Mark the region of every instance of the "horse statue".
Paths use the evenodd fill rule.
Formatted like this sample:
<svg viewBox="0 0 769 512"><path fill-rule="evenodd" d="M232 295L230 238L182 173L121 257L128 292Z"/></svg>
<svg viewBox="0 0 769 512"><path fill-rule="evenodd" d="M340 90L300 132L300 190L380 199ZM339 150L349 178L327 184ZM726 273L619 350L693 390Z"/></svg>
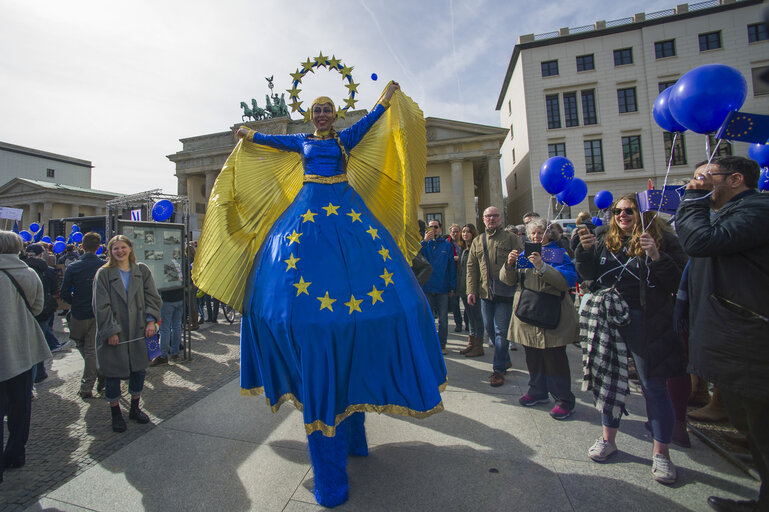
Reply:
<svg viewBox="0 0 769 512"><path fill-rule="evenodd" d="M252 106L252 110L251 108L252 113L256 119L261 120L261 119L265 119L267 112L263 109L259 107L258 106L257 102L253 97L251 100Z"/></svg>
<svg viewBox="0 0 769 512"><path fill-rule="evenodd" d="M240 102L240 106L243 110L242 121L245 121L245 118L249 118L253 120L255 119L255 116L253 111L248 106L245 102Z"/></svg>

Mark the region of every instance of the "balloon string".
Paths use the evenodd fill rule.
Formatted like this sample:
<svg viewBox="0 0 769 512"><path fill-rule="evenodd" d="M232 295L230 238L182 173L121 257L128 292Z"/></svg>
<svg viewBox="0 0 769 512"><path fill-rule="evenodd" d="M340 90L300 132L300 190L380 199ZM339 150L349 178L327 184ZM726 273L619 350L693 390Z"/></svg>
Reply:
<svg viewBox="0 0 769 512"><path fill-rule="evenodd" d="M670 156L668 165L664 180L658 208L654 215L648 224L645 224L643 215L641 216L643 232L644 234L649 226L650 227L652 222L658 217L661 211L665 188L667 186L668 180L671 170L674 157L676 144L678 135L678 132L674 132L672 142Z"/></svg>
<svg viewBox="0 0 769 512"><path fill-rule="evenodd" d="M561 207L557 214L554 216L552 220L548 220L548 221L545 232L545 236L549 236L550 231L551 227L555 220L559 218L567 205L564 203ZM551 212L550 207L553 205L551 204L548 209L548 219L550 219L550 214Z"/></svg>

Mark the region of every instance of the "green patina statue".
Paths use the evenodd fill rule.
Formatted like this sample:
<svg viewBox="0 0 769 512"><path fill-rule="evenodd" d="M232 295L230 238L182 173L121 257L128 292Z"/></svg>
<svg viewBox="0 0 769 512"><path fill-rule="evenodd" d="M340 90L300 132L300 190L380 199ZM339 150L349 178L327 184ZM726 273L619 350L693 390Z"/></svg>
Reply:
<svg viewBox="0 0 769 512"><path fill-rule="evenodd" d="M246 117L252 120L258 120L281 117L290 117L283 93L280 97L276 94L267 94L266 99L265 108L260 108L255 99L251 98L251 107L245 102L240 102L240 106L243 110L242 120L245 121ZM266 77L270 91L274 89L273 81L273 77Z"/></svg>

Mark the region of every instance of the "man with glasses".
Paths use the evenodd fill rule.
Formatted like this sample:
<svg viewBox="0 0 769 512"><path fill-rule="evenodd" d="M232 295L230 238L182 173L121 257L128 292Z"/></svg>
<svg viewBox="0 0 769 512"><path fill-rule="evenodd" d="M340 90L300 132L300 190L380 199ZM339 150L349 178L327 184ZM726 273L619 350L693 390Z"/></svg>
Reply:
<svg viewBox="0 0 769 512"><path fill-rule="evenodd" d="M421 253L428 261L433 269L429 279L423 286L423 290L433 313L438 316L438 333L443 353L447 353L446 348L448 332L448 316L449 298L453 297L456 286L456 264L454 258L454 249L449 241L441 237L441 222L434 219L429 221L422 243Z"/></svg>
<svg viewBox="0 0 769 512"><path fill-rule="evenodd" d="M489 336L493 336L494 346L493 371L490 382L490 386L497 387L503 385L505 372L511 365L508 349L509 343L506 338L512 314L512 293L503 291L499 285L499 273L509 254L513 250L523 251L523 244L519 237L503 229L501 213L498 208L491 206L484 211L483 219L486 227L485 233L475 238L472 243L467 265L467 304L474 305L480 300L485 329ZM480 351L482 355L482 341L478 340Z"/></svg>
<svg viewBox="0 0 769 512"><path fill-rule="evenodd" d="M746 432L752 454L762 480L758 501L738 501L712 496L707 499L712 508L722 511L741 510L769 511L769 491L765 488L769 475L769 200L756 190L760 170L756 162L742 157L728 156L699 164L692 179L687 186L676 216L676 228L684 249L691 258L688 283L690 334L690 372L719 386L731 422L740 430Z"/></svg>

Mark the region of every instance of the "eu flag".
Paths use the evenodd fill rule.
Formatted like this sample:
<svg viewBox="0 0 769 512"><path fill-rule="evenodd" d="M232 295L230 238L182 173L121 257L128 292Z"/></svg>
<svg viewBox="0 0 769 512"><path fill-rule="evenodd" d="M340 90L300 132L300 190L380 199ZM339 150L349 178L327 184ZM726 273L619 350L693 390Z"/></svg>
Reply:
<svg viewBox="0 0 769 512"><path fill-rule="evenodd" d="M769 116L735 111L731 111L717 133L715 138L728 140L765 144L769 139Z"/></svg>

